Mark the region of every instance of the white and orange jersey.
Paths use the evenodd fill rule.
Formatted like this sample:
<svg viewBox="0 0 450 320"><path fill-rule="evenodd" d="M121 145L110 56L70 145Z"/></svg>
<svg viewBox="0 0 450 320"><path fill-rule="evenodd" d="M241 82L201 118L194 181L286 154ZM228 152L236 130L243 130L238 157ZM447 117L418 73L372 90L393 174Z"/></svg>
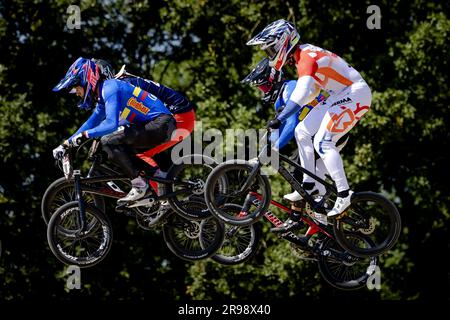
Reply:
<svg viewBox="0 0 450 320"><path fill-rule="evenodd" d="M309 44L302 44L294 53L295 62L299 79L303 76L311 76L314 80L316 87L314 91L318 90L319 88L325 90L331 94L335 94L354 83L355 82L362 80L361 75L343 59L331 52L316 46Z"/></svg>

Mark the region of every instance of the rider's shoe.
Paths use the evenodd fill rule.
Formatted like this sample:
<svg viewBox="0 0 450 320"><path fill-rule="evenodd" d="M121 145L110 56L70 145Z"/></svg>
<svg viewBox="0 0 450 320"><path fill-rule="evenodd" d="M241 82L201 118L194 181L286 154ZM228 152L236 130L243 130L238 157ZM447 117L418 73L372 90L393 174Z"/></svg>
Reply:
<svg viewBox="0 0 450 320"><path fill-rule="evenodd" d="M285 195L284 194L283 198L291 202L296 202L301 200L302 198L300 194L296 191L293 192Z"/></svg>
<svg viewBox="0 0 450 320"><path fill-rule="evenodd" d="M299 201L303 199L301 195L296 191L293 192L285 195L284 194L283 198L291 202L295 202ZM315 195L319 193L319 191L317 187L316 187L314 183L303 183L303 186L307 192L311 195Z"/></svg>
<svg viewBox="0 0 450 320"><path fill-rule="evenodd" d="M350 206L353 193L352 191L348 191L343 193L338 193L338 196L336 200L335 204L333 208L329 213L328 211L327 217L337 217L340 215Z"/></svg>
<svg viewBox="0 0 450 320"><path fill-rule="evenodd" d="M293 209L290 214L290 217L282 224L276 227L269 229L273 232L278 233L284 233L303 227L303 223L301 220L302 214L301 209L299 212L295 209Z"/></svg>
<svg viewBox="0 0 450 320"><path fill-rule="evenodd" d="M146 180L140 176L138 176L138 177L132 180L131 179L132 188L129 193L125 197L118 199L118 202L126 202L135 201L140 199L144 197L146 193L149 186Z"/></svg>

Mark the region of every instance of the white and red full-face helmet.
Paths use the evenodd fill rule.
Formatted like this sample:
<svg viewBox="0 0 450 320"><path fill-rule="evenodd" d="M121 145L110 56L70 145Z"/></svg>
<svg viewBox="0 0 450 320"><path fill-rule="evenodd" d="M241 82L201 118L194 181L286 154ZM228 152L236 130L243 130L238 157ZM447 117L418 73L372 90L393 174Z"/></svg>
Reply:
<svg viewBox="0 0 450 320"><path fill-rule="evenodd" d="M281 19L271 23L267 26L258 34L249 41L248 40L247 45L259 45L266 53L269 59L269 65L279 71L280 71L292 51L299 42L300 36L293 24L285 20Z"/></svg>

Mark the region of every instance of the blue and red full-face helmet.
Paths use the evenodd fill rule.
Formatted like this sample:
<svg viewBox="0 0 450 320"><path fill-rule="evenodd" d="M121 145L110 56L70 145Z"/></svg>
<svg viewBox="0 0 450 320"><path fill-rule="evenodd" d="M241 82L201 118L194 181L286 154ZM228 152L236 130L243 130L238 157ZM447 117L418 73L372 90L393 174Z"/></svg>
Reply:
<svg viewBox="0 0 450 320"><path fill-rule="evenodd" d="M64 78L52 89L56 92L65 89L72 91L75 86L80 86L84 88L84 96L78 106L79 108L87 110L91 109L93 107L95 98L95 91L99 81L101 73L99 66L94 61L80 57L71 65Z"/></svg>
<svg viewBox="0 0 450 320"><path fill-rule="evenodd" d="M270 66L268 58L263 58L256 66L240 83L248 83L252 86L258 87L264 94L263 100L265 103L272 104L276 101L280 92L283 82L283 71L278 71L274 68Z"/></svg>

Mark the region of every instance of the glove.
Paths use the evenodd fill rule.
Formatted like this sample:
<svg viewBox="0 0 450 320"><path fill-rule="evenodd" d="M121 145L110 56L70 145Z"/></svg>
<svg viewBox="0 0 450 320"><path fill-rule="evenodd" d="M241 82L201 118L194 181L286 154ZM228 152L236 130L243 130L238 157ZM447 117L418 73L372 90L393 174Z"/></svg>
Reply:
<svg viewBox="0 0 450 320"><path fill-rule="evenodd" d="M269 128L276 129L280 128L280 127L282 123L279 119L276 118L271 120L267 123L267 127Z"/></svg>
<svg viewBox="0 0 450 320"><path fill-rule="evenodd" d="M57 160L59 160L62 156L64 153L65 149L64 145L59 145L57 148L53 149L53 157Z"/></svg>
<svg viewBox="0 0 450 320"><path fill-rule="evenodd" d="M80 145L88 139L84 134L85 133L81 132L76 135L71 139L70 140L71 145L75 147L79 146Z"/></svg>

